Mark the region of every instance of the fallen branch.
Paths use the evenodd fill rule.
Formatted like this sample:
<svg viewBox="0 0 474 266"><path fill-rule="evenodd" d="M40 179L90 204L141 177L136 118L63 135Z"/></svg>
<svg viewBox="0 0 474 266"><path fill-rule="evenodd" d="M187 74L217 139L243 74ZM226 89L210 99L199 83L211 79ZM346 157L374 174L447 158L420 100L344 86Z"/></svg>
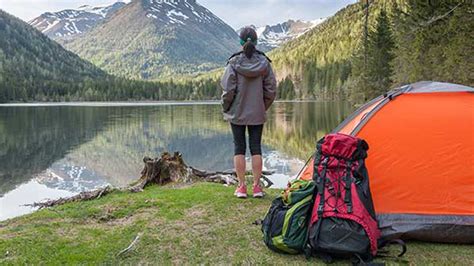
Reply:
<svg viewBox="0 0 474 266"><path fill-rule="evenodd" d="M174 154L164 153L158 158L153 159L146 157L143 159L144 165L140 178L130 186L121 188L113 188L109 186L91 191L82 192L74 196L66 198L61 198L54 200L50 200L24 205L33 207L46 208L71 202L98 199L105 195L115 191L126 191L134 193L142 191L148 185L153 184L164 185L168 183L192 183L201 181L218 183L228 185L234 185L239 183L234 170L218 171L211 172L198 169L185 164L180 153L176 152ZM262 171L262 185L267 188L273 185L273 182L266 176L274 174L270 171ZM251 172L247 172L246 175L251 175Z"/></svg>
<svg viewBox="0 0 474 266"><path fill-rule="evenodd" d="M66 203L78 201L83 201L93 199L95 199L99 197L107 194L118 189L115 189L109 186L106 187L90 191L88 191L82 192L76 195L71 197L61 198L53 200L48 200L41 202L36 202L31 204L27 204L23 206L37 207L40 209L64 204Z"/></svg>
<svg viewBox="0 0 474 266"><path fill-rule="evenodd" d="M139 233L127 248L124 249L118 253L117 254L116 256L118 257L130 251L138 242L141 236L141 233Z"/></svg>

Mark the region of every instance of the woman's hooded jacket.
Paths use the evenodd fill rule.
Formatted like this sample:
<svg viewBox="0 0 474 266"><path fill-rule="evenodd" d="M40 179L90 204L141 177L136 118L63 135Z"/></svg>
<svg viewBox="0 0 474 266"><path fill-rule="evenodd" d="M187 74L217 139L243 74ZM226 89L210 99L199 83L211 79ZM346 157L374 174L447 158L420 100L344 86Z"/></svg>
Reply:
<svg viewBox="0 0 474 266"><path fill-rule="evenodd" d="M223 89L222 99L222 103L224 114L224 119L236 125L258 125L263 124L266 120L266 112L273 102L276 95L276 80L270 62L265 55L257 52L249 59L242 53L232 57L229 61L226 67L225 72L221 80L221 85Z"/></svg>

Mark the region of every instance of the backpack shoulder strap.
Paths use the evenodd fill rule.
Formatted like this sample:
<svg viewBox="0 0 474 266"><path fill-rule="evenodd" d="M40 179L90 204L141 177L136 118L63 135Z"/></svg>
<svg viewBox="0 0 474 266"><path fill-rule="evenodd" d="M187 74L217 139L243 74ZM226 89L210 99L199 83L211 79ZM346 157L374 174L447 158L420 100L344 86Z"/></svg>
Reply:
<svg viewBox="0 0 474 266"><path fill-rule="evenodd" d="M235 57L242 54L243 52L244 51L241 51L237 52L233 54L228 58L227 63L228 65L230 61L230 60ZM258 50L257 49L256 53L262 55L271 63L272 63L272 61L265 53Z"/></svg>
<svg viewBox="0 0 474 266"><path fill-rule="evenodd" d="M397 245L401 246L401 251L397 256L397 257L401 257L406 253L407 249L406 245L404 241L400 239L394 239L390 240L381 240L378 245L378 249L381 249L387 246L392 245ZM378 256L384 257L384 255L378 254ZM383 253L383 251L381 252L378 253Z"/></svg>
<svg viewBox="0 0 474 266"><path fill-rule="evenodd" d="M258 50L256 52L261 55L263 55L271 64L272 62L272 61L265 53Z"/></svg>
<svg viewBox="0 0 474 266"><path fill-rule="evenodd" d="M243 51L238 51L240 52L237 52L231 55L228 59L226 65L228 65L230 61L230 60L239 55L243 53Z"/></svg>

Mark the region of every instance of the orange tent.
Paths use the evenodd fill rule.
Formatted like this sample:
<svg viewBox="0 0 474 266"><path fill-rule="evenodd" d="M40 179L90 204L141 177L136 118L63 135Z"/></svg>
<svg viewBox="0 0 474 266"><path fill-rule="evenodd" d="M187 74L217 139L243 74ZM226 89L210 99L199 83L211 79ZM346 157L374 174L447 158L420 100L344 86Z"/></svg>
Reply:
<svg viewBox="0 0 474 266"><path fill-rule="evenodd" d="M366 140L369 145L367 164L375 208L383 235L431 241L474 243L474 88L454 84L435 82L419 82L396 89L365 104L338 126L334 131L359 137ZM311 162L299 178L311 180L313 171Z"/></svg>

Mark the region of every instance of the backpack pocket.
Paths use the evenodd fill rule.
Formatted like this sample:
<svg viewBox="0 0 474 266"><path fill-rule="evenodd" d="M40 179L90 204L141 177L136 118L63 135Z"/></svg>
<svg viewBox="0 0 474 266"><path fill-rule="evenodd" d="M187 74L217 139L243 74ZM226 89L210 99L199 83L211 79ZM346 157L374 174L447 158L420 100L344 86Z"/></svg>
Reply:
<svg viewBox="0 0 474 266"><path fill-rule="evenodd" d="M350 257L356 254L363 256L370 254L370 241L363 227L359 224L352 220L334 217L326 217L313 224L310 230L310 245L315 253L326 253L341 257Z"/></svg>
<svg viewBox="0 0 474 266"><path fill-rule="evenodd" d="M306 243L307 233L307 226L312 205L312 195L310 195L290 207L283 203L281 198L278 198L273 201L272 206L266 216L262 224L262 229L264 236L264 241L269 248L275 251L293 254L296 254L302 251Z"/></svg>

